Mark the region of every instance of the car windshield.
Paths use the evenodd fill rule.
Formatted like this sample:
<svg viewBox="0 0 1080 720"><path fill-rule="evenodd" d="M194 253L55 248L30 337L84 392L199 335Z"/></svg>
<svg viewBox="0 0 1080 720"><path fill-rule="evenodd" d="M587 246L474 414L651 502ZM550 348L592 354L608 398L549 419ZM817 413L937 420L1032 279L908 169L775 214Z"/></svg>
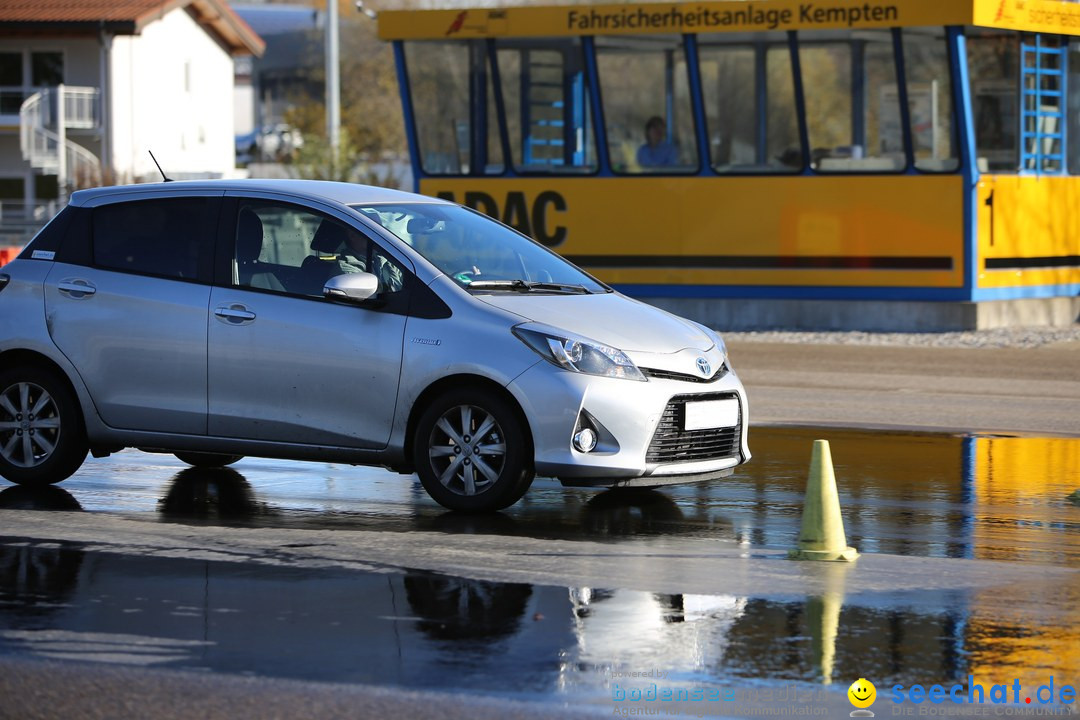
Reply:
<svg viewBox="0 0 1080 720"><path fill-rule="evenodd" d="M528 292L576 294L609 292L607 287L553 252L532 240L476 212L459 206L421 203L409 204L353 205L354 209L382 226L408 244L453 280L474 292Z"/></svg>

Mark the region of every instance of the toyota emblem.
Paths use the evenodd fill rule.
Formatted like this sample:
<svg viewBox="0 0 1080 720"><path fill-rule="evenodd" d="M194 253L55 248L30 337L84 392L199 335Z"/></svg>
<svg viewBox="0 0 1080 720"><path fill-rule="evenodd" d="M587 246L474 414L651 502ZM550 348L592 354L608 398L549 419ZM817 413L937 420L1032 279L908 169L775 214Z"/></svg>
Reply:
<svg viewBox="0 0 1080 720"><path fill-rule="evenodd" d="M711 366L708 360L703 357L699 357L696 362L698 368L704 377L709 377L711 373Z"/></svg>

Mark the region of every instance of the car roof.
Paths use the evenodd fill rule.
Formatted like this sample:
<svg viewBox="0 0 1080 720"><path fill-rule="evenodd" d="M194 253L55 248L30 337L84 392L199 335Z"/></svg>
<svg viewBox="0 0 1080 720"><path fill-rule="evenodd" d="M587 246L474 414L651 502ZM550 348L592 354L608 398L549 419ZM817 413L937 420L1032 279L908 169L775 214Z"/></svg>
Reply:
<svg viewBox="0 0 1080 720"><path fill-rule="evenodd" d="M418 203L450 204L443 200L411 193L379 187L349 183L313 180L289 179L238 179L234 180L207 180L175 181L95 188L77 191L72 194L70 204L80 207L98 197L161 191L164 195L171 192L199 190L224 191L236 190L282 194L315 200L328 200L348 205L359 204Z"/></svg>

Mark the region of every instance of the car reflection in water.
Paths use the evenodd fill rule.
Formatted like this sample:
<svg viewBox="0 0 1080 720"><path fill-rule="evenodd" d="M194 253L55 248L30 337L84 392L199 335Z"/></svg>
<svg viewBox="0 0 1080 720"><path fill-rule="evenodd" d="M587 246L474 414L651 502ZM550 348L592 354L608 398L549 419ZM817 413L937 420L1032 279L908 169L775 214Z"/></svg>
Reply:
<svg viewBox="0 0 1080 720"><path fill-rule="evenodd" d="M76 498L64 489L50 485L42 487L32 487L15 485L6 488L0 492L0 509L32 510L47 511L82 511L82 506Z"/></svg>
<svg viewBox="0 0 1080 720"><path fill-rule="evenodd" d="M807 596L795 588L778 588L774 596L664 594L616 588L501 583L418 571L382 572L122 555L0 537L0 653L146 663L268 676L489 693L609 699L613 672L664 669L669 684L720 685L777 680L819 683L853 677L871 677L879 688L914 679L963 683L969 673L989 682L1045 683L1048 677L1075 677L1078 671L1080 582L977 591L919 591L853 595L847 591L852 567L825 568L822 594ZM344 490L320 511L309 483L290 497L253 465L250 482L236 471L184 471L175 475L158 505L163 519L182 521L477 533L490 536L492 552L499 552L499 534L641 543L677 541L681 533L775 547L793 541L808 452L806 431L773 428L756 439L761 461L718 486L655 492L585 494L541 493L516 511L475 521L419 502L389 507L347 501ZM850 537L862 550L912 555L1040 562L1069 567L1079 558L1074 509L1064 498L1080 484L1078 441L876 434L830 431ZM79 502L63 491L28 496L14 488L0 492L0 507L75 509Z"/></svg>
<svg viewBox="0 0 1080 720"><path fill-rule="evenodd" d="M177 473L171 481L167 493L157 504L163 519L171 520L219 522L223 524L248 520L257 516L273 514L266 505L256 501L254 491L245 476L230 468L201 468L191 467Z"/></svg>
<svg viewBox="0 0 1080 720"><path fill-rule="evenodd" d="M835 617L815 598L786 602L729 595L660 594L620 589L542 586L476 580L424 572L383 573L124 555L39 544L0 545L0 653L112 663L139 664L338 682L358 682L488 693L562 694L567 697L606 697L614 671L657 668L667 671L669 685L720 685L742 677L820 682L827 675L871 674L885 682L899 678L962 679L970 668L963 619L948 609L925 613L908 608L836 607ZM963 607L963 598L940 598L946 605Z"/></svg>

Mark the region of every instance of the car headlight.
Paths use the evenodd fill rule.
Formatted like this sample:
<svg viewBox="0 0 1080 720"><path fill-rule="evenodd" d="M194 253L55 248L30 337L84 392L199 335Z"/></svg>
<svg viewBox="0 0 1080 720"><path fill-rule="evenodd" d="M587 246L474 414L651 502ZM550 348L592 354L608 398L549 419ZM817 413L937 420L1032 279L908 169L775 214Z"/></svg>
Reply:
<svg viewBox="0 0 1080 720"><path fill-rule="evenodd" d="M562 333L553 329L533 327L520 325L513 328L513 333L527 345L542 357L558 367L574 372L600 376L640 381L646 381L645 377L637 367L623 351L585 338Z"/></svg>

